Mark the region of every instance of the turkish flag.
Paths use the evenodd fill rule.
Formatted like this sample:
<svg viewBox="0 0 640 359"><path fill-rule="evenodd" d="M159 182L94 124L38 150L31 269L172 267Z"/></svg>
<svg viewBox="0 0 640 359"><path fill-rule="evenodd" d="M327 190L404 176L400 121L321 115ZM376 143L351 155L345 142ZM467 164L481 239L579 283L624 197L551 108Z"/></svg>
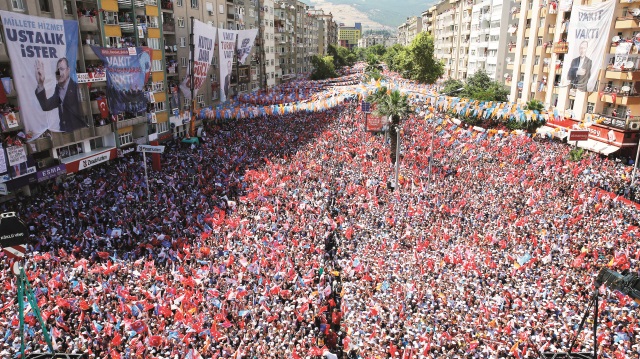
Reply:
<svg viewBox="0 0 640 359"><path fill-rule="evenodd" d="M108 118L109 112L107 104L106 99L105 97L99 97L97 100L98 107L100 111L101 117L101 118L106 119Z"/></svg>

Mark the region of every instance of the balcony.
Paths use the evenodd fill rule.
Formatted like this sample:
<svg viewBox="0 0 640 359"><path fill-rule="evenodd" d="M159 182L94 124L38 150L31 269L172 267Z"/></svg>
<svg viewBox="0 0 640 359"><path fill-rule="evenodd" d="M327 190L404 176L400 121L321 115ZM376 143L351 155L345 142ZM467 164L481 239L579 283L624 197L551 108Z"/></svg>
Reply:
<svg viewBox="0 0 640 359"><path fill-rule="evenodd" d="M625 71L609 69L606 72L606 78L608 79L617 80L636 81L640 80L640 70L635 70Z"/></svg>
<svg viewBox="0 0 640 359"><path fill-rule="evenodd" d="M630 29L634 29L640 26L638 19L632 16L629 16L625 17L619 17L616 19L615 28L619 30Z"/></svg>
<svg viewBox="0 0 640 359"><path fill-rule="evenodd" d="M31 142L32 146L35 146L34 152L33 150L32 153L35 153L47 150L52 148L52 143L51 138L47 137L41 137Z"/></svg>
<svg viewBox="0 0 640 359"><path fill-rule="evenodd" d="M557 54L566 54L568 51L568 43L566 42L560 42L553 45L553 52Z"/></svg>
<svg viewBox="0 0 640 359"><path fill-rule="evenodd" d="M132 22L120 22L120 25L119 23L122 32L125 33L130 33L134 32L134 27Z"/></svg>
<svg viewBox="0 0 640 359"><path fill-rule="evenodd" d="M174 34L175 32L175 24L171 23L163 23L163 27L162 25L163 31L165 33L170 33Z"/></svg>
<svg viewBox="0 0 640 359"><path fill-rule="evenodd" d="M98 24L99 18L95 16L80 16L78 22L79 20L79 27L81 31L90 31L97 32L98 30Z"/></svg>
<svg viewBox="0 0 640 359"><path fill-rule="evenodd" d="M85 61L96 61L100 59L98 57L93 50L90 45L86 44L85 43L82 47Z"/></svg>
<svg viewBox="0 0 640 359"><path fill-rule="evenodd" d="M640 122L640 116L631 116L627 121L626 117L614 117L609 113L603 112L603 113L596 114L600 116L599 120L601 121L600 124L607 126L624 130L630 129L630 124Z"/></svg>
<svg viewBox="0 0 640 359"><path fill-rule="evenodd" d="M85 128L81 128L74 131L73 132L73 137L75 142L81 141L89 138L93 137L94 132L92 127L87 127Z"/></svg>
<svg viewBox="0 0 640 359"><path fill-rule="evenodd" d="M117 122L117 129L133 126L143 123L147 122L146 114L143 114L145 115L135 117L128 119L122 120Z"/></svg>
<svg viewBox="0 0 640 359"><path fill-rule="evenodd" d="M111 124L107 124L107 125L100 126L96 126L95 129L95 135L101 137L105 136L113 132L113 130Z"/></svg>
<svg viewBox="0 0 640 359"><path fill-rule="evenodd" d="M554 34L555 32L555 26L550 26L548 32L550 34Z"/></svg>
<svg viewBox="0 0 640 359"><path fill-rule="evenodd" d="M51 135L52 147L59 147L75 142L73 133L71 132L52 132Z"/></svg>
<svg viewBox="0 0 640 359"><path fill-rule="evenodd" d="M162 0L161 3L161 9L164 11L173 11L173 0Z"/></svg>
<svg viewBox="0 0 640 359"><path fill-rule="evenodd" d="M615 97L615 103L613 94L609 93L604 93L601 100L605 102L613 104L626 106L631 105L636 105L640 104L640 94L626 95L621 94L623 93L618 93Z"/></svg>

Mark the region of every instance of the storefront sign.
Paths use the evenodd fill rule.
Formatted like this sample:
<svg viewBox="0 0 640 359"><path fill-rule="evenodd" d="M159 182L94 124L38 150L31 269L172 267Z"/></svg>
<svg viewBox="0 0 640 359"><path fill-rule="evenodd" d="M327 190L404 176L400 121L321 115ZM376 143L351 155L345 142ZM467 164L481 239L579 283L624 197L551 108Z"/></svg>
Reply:
<svg viewBox="0 0 640 359"><path fill-rule="evenodd" d="M590 131L588 130L572 130L569 132L569 136L568 141L584 141L588 140Z"/></svg>
<svg viewBox="0 0 640 359"><path fill-rule="evenodd" d="M157 153L163 153L164 151L165 146L160 146L142 145L138 145L137 150L138 152Z"/></svg>
<svg viewBox="0 0 640 359"><path fill-rule="evenodd" d="M106 162L110 160L111 158L111 152L109 151L110 152L105 152L92 156L79 160L78 165L78 170L80 170L94 166L98 164Z"/></svg>
<svg viewBox="0 0 640 359"><path fill-rule="evenodd" d="M128 148L121 149L123 148L121 148L117 150L118 156L120 158L125 156L126 155L135 151L135 147L130 147Z"/></svg>
<svg viewBox="0 0 640 359"><path fill-rule="evenodd" d="M61 164L56 166L52 167L39 171L36 174L38 183L39 182L43 182L47 180L52 179L67 173L65 164Z"/></svg>

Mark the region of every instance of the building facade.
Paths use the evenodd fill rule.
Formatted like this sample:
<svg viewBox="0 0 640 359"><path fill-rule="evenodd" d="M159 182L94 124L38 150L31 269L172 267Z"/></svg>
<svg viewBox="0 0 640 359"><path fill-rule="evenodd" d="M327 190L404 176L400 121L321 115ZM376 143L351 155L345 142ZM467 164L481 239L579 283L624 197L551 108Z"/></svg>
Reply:
<svg viewBox="0 0 640 359"><path fill-rule="evenodd" d="M467 78L467 72L471 30L471 26L473 2L470 0L452 0L450 1L441 1L436 5L435 16L434 35L434 55L436 59L441 60L444 64L444 80L449 78L463 80Z"/></svg>
<svg viewBox="0 0 640 359"><path fill-rule="evenodd" d="M509 45L515 43L515 30L517 26L517 20L511 15L512 9L511 2L502 0L475 0L472 8L471 31L467 72L468 77L480 69L486 71L490 78L502 82L507 74L507 62L513 63L513 57L507 56Z"/></svg>
<svg viewBox="0 0 640 359"><path fill-rule="evenodd" d="M362 28L357 23L355 27L350 27L342 26L338 28L338 43L342 46L347 48L352 49L357 46L358 41L362 36Z"/></svg>

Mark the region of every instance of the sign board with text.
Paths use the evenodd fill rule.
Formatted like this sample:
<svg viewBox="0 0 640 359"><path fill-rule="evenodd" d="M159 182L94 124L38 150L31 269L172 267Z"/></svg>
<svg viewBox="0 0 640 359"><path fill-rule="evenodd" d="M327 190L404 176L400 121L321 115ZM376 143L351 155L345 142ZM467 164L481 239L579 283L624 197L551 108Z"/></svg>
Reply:
<svg viewBox="0 0 640 359"><path fill-rule="evenodd" d="M137 150L138 152L157 153L163 153L164 151L165 146L160 146L142 145L138 145Z"/></svg>
<svg viewBox="0 0 640 359"><path fill-rule="evenodd" d="M589 136L589 130L572 130L569 132L569 136L568 141L584 141L588 140Z"/></svg>

